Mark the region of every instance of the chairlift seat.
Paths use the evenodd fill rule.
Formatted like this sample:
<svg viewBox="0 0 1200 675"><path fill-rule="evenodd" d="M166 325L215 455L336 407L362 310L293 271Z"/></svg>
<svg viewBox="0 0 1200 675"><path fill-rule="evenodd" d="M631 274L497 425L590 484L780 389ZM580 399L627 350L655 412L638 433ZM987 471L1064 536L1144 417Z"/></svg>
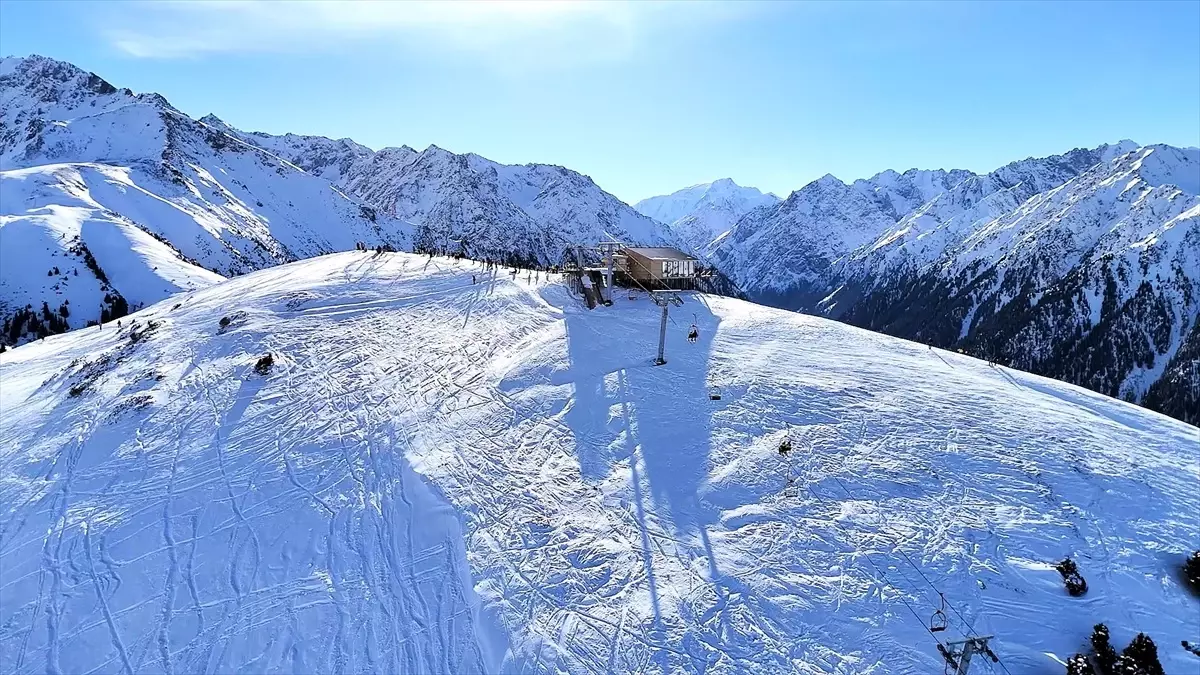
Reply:
<svg viewBox="0 0 1200 675"><path fill-rule="evenodd" d="M944 595L939 591L940 606L931 617L929 630L932 633L942 632L946 630L948 625L947 617L944 611L946 604Z"/></svg>

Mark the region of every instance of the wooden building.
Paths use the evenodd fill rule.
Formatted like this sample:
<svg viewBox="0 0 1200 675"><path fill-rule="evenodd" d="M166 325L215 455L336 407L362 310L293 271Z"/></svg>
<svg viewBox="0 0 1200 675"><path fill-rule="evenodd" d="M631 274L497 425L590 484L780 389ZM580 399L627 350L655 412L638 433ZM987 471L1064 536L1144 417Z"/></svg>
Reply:
<svg viewBox="0 0 1200 675"><path fill-rule="evenodd" d="M697 259L677 249L668 247L625 247L620 250L618 257L613 261L617 263L618 271L628 274L633 280L644 285L665 286L675 286L677 282L689 281L695 278L699 268Z"/></svg>

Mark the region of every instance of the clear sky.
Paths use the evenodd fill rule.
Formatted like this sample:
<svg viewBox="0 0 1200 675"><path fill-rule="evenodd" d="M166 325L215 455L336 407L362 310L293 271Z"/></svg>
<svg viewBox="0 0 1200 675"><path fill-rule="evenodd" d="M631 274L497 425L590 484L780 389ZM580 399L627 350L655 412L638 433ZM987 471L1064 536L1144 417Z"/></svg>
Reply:
<svg viewBox="0 0 1200 675"><path fill-rule="evenodd" d="M1016 159L1129 138L1145 144L1200 145L1200 1L1108 3L845 2L841 3L521 3L468 4L273 2L172 3L0 1L0 54L21 56L36 53L70 61L122 87L159 93L194 117L212 112L240 129L350 137L371 147L436 144L456 152L471 151L505 163L548 162L579 170L628 202L722 177L783 195L828 172L848 181L889 168L965 168L984 172Z"/></svg>

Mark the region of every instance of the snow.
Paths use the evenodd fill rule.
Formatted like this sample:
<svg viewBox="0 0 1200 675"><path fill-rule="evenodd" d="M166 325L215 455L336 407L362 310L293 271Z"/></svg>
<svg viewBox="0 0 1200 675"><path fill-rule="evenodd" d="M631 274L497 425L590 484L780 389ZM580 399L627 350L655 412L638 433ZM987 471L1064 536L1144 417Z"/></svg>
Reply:
<svg viewBox="0 0 1200 675"><path fill-rule="evenodd" d="M204 288L223 280L222 276L184 260L167 245L151 237L128 220L94 200L86 184L120 177L108 167L87 165L50 165L34 168L0 172L0 279L3 283L0 306L14 309L32 305L36 311L46 301L54 311L66 300L73 311L68 320L72 327L80 327L97 318L106 288L73 250L79 244L86 246L102 270L107 270L107 284L119 292L132 306L151 304L181 291ZM47 274L57 268L59 274Z"/></svg>
<svg viewBox="0 0 1200 675"><path fill-rule="evenodd" d="M653 367L660 309L642 298L588 311L556 281L489 275L470 261L353 251L259 271L171 298L126 318L124 327L74 331L0 353L0 661L16 671L231 672L235 671L860 673L941 672L941 659L925 626L942 590L953 609L944 641L971 632L997 635L993 646L1010 673L1049 672L1084 645L1093 624L1104 620L1121 645L1143 630L1155 638L1168 673L1194 670L1194 657L1175 646L1195 635L1196 600L1183 592L1175 570L1200 527L1200 439L1197 428L1079 388L828 321L725 298L686 294L668 329L667 365ZM1069 598L1051 564L1068 554L1078 561L1091 589L1084 599ZM254 375L254 362L269 350L276 360L269 376ZM775 449L789 433L795 448L788 462ZM684 336L694 320L702 338L690 345ZM783 494L789 474L798 493Z"/></svg>
<svg viewBox="0 0 1200 675"><path fill-rule="evenodd" d="M194 121L154 94L135 95L66 63L37 56L7 61L0 79L0 124L17 131L0 139L0 189L3 193L4 286L0 291L0 312L5 318L26 305L57 307L66 300L74 306L68 321L73 328L99 318L102 298L113 289L133 305L154 302L178 291L200 288L226 276L327 252L355 249L356 244L410 246L412 226L375 213L338 190L329 181L306 172L288 160L249 143L215 117ZM88 247L111 287L80 265L55 264L80 242ZM57 279L46 275L57 266L66 276ZM346 144L348 152L369 152L363 147Z"/></svg>
<svg viewBox="0 0 1200 675"><path fill-rule="evenodd" d="M756 188L739 186L732 179L726 178L709 183L694 185L667 195L648 198L638 202L633 206L639 212L668 226L684 248L700 256L708 257L728 234L735 223L752 210L777 204L780 200L775 194L761 192Z"/></svg>

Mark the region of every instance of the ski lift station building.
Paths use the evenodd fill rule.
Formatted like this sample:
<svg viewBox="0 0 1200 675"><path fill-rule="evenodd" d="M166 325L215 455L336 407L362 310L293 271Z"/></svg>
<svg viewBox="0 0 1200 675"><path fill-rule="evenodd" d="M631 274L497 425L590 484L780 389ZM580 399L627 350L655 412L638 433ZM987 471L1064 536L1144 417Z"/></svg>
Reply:
<svg viewBox="0 0 1200 675"><path fill-rule="evenodd" d="M635 280L644 283L657 284L673 280L690 279L696 275L698 259L674 248L668 247L625 247L619 251L625 259L623 271Z"/></svg>

